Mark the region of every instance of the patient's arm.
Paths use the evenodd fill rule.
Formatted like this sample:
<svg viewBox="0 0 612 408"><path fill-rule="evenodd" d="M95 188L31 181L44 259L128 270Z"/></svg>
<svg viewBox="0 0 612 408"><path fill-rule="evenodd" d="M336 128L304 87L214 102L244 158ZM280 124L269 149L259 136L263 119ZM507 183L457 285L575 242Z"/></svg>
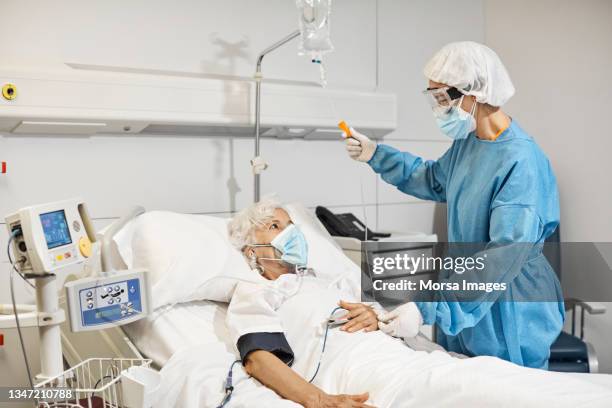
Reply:
<svg viewBox="0 0 612 408"><path fill-rule="evenodd" d="M301 377L275 355L267 351L261 350L257 350L248 354L244 361L246 372L283 397L293 401L307 408L337 408L370 407L364 403L369 397L368 393L357 395L328 395L314 385L309 383Z"/></svg>
<svg viewBox="0 0 612 408"><path fill-rule="evenodd" d="M289 367L293 361L294 355L285 337L280 319L277 312L277 306L274 302L275 298L266 286L250 283L241 282L236 285L227 313L226 319L228 327L233 336L242 361L247 372L252 376L282 396L308 408L339 408L368 407L364 403L368 398L368 394L358 395L328 395L302 378Z"/></svg>

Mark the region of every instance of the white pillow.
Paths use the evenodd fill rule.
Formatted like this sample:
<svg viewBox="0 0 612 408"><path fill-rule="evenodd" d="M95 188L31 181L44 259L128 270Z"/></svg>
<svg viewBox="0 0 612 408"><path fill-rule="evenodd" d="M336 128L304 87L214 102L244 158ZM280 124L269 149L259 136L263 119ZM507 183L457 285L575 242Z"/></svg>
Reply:
<svg viewBox="0 0 612 408"><path fill-rule="evenodd" d="M230 244L227 233L228 219L211 216L182 214L162 211L152 211L144 214L126 225L114 238L124 261L128 267L148 269L152 288L153 308L165 305L204 299L229 303L237 281L265 282L264 278L250 270L242 254ZM303 231L309 246L309 267L313 268L318 276L328 280L335 280L343 277L349 279L351 287L346 289L359 296L360 270L342 251L325 229L308 210L297 202L284 206L294 223Z"/></svg>
<svg viewBox="0 0 612 408"><path fill-rule="evenodd" d="M302 205L298 203L292 203L283 207L288 213L294 223L303 232L308 243L308 267L313 268L317 276L330 281L339 281L342 290L348 291L356 297L360 296L360 268L347 257L329 234L313 215ZM230 257L227 264L221 272L213 276L194 291L190 296L188 300L206 299L229 302L233 294L236 283L240 280L247 280L253 282L268 282L262 277L249 269L243 256L236 250L231 247L232 252L241 259L234 259ZM230 245L226 230L224 230L226 243ZM240 269L236 264L245 265L247 270Z"/></svg>
<svg viewBox="0 0 612 408"><path fill-rule="evenodd" d="M157 308L161 306L194 300L205 299L226 302L231 298L236 279L249 280L253 275L241 254L231 246L227 238L227 219L209 216L198 216L159 211L152 211L139 216L135 221L131 246L133 268L144 268L148 271L152 288L153 307ZM223 277L211 282L212 277Z"/></svg>

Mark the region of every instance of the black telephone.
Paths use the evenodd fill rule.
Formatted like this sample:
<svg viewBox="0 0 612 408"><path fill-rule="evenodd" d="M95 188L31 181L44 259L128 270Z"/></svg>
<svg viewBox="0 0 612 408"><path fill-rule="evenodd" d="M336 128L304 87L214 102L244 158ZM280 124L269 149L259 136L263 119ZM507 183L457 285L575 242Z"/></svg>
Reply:
<svg viewBox="0 0 612 408"><path fill-rule="evenodd" d="M366 235L368 240L376 240L379 238L391 237L391 234L374 232L367 228L356 216L351 213L335 214L326 208L321 206L317 206L315 212L317 216L329 233L333 236L352 237L362 241L366 240Z"/></svg>

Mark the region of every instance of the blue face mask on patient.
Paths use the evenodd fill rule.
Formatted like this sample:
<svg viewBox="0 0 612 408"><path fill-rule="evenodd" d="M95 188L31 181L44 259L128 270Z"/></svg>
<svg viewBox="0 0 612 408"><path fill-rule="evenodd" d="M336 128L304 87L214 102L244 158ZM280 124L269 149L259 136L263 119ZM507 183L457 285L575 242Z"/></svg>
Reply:
<svg viewBox="0 0 612 408"><path fill-rule="evenodd" d="M289 224L286 228L277 235L271 242L272 246L281 252L281 260L292 265L303 267L307 266L308 254L308 245L305 237L298 227L293 224Z"/></svg>

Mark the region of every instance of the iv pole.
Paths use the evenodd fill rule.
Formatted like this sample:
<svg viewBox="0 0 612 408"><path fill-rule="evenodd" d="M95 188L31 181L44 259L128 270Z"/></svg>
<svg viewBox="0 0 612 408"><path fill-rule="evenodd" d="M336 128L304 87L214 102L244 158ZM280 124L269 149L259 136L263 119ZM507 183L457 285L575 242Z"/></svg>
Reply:
<svg viewBox="0 0 612 408"><path fill-rule="evenodd" d="M287 43L300 35L300 30L297 30L267 48L260 53L257 60L256 71L254 78L256 83L255 117L255 136L254 157L251 162L254 174L254 202L258 202L260 199L260 173L266 169L267 165L259 156L260 152L260 132L261 110L261 84L262 78L261 66L263 59L266 55Z"/></svg>

